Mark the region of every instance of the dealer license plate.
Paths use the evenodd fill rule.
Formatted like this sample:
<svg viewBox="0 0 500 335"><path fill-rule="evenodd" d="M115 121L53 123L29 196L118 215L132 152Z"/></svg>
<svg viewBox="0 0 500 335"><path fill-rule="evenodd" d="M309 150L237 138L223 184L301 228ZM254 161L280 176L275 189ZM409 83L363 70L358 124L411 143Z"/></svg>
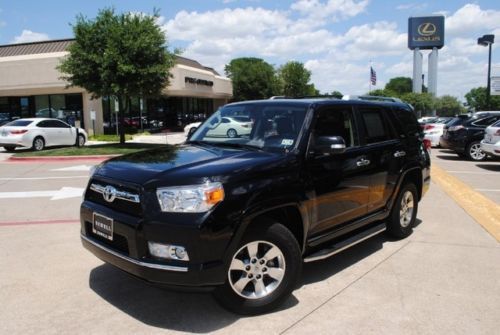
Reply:
<svg viewBox="0 0 500 335"><path fill-rule="evenodd" d="M7 137L8 132L5 130L4 129L1 133L1 136L5 137L6 135Z"/></svg>
<svg viewBox="0 0 500 335"><path fill-rule="evenodd" d="M97 235L112 241L113 239L113 219L107 217L97 213L93 213L93 222L92 229L93 233Z"/></svg>
<svg viewBox="0 0 500 335"><path fill-rule="evenodd" d="M485 136L485 141L488 143L492 143L492 136L488 134Z"/></svg>

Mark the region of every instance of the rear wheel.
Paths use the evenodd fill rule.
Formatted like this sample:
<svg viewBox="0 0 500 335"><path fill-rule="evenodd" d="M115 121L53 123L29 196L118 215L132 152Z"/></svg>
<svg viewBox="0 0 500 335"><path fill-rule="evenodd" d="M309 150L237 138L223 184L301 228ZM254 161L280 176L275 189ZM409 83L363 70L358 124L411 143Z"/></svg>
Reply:
<svg viewBox="0 0 500 335"><path fill-rule="evenodd" d="M45 146L45 142L43 138L41 137L36 137L33 142L32 150L39 151L43 150Z"/></svg>
<svg viewBox="0 0 500 335"><path fill-rule="evenodd" d="M412 183L407 183L401 188L392 210L391 214L387 223L387 232L392 236L398 238L405 238L411 234L415 223L418 206L418 196L416 186Z"/></svg>
<svg viewBox="0 0 500 335"><path fill-rule="evenodd" d="M237 137L237 132L236 130L231 128L231 130L230 128L227 132L227 136L230 138L234 138Z"/></svg>
<svg viewBox="0 0 500 335"><path fill-rule="evenodd" d="M4 146L4 149L8 152L13 152L15 151L15 147L13 146Z"/></svg>
<svg viewBox="0 0 500 335"><path fill-rule="evenodd" d="M469 144L466 149L466 154L468 159L476 161L480 161L485 160L487 156L485 152L482 150L481 145L479 141L476 141Z"/></svg>
<svg viewBox="0 0 500 335"><path fill-rule="evenodd" d="M249 232L244 238L238 250L233 254L227 270L227 278L226 283L215 290L214 296L223 307L238 314L254 315L269 311L277 307L287 299L295 287L302 269L302 255L297 241L294 236L285 226L268 219L262 219L263 223L268 225L264 228Z"/></svg>

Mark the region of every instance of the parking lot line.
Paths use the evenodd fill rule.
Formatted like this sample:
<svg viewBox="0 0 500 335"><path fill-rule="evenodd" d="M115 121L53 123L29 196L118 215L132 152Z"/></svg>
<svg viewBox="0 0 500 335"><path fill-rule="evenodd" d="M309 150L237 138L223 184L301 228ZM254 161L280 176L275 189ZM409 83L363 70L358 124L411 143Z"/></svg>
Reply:
<svg viewBox="0 0 500 335"><path fill-rule="evenodd" d="M500 192L500 189L484 189L478 188L474 190L477 190L475 191L486 192ZM500 221L500 218L499 219Z"/></svg>
<svg viewBox="0 0 500 335"><path fill-rule="evenodd" d="M473 171L467 171L451 170L447 170L445 171L449 173L464 174L470 174L487 175L497 175L499 174L495 172L491 172Z"/></svg>
<svg viewBox="0 0 500 335"><path fill-rule="evenodd" d="M18 221L4 222L0 222L0 227L3 226L12 226L29 225L50 224L73 224L80 223L80 221L78 220L72 220L69 219L65 220L52 220L32 221Z"/></svg>
<svg viewBox="0 0 500 335"><path fill-rule="evenodd" d="M460 206L498 241L500 242L500 207L495 203L469 186L439 167L434 165L431 172L433 180L440 185L443 190Z"/></svg>

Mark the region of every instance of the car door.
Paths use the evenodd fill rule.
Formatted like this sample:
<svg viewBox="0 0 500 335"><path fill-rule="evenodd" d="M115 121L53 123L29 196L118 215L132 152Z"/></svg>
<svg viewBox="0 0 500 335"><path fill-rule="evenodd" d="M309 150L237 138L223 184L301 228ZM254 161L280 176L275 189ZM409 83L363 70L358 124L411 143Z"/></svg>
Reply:
<svg viewBox="0 0 500 335"><path fill-rule="evenodd" d="M58 129L53 126L52 120L42 120L37 124L37 128L39 129L41 133L44 138L46 146L50 146L57 145L58 140L57 137L58 137L57 130Z"/></svg>
<svg viewBox="0 0 500 335"><path fill-rule="evenodd" d="M318 111L311 135L306 164L311 186L313 190L311 207L312 211L312 223L310 229L310 235L312 239L321 237L336 229L342 223L361 217L366 214L369 197L370 180L367 171L366 158L368 153L360 143L358 132L352 107L347 105L324 108ZM321 136L342 136L346 143L346 149L344 153L332 155L320 155L313 152L315 138Z"/></svg>
<svg viewBox="0 0 500 335"><path fill-rule="evenodd" d="M59 120L51 120L51 124L56 130L57 128L57 144L54 145L71 145L75 143L76 143L76 133L71 126Z"/></svg>
<svg viewBox="0 0 500 335"><path fill-rule="evenodd" d="M361 143L366 148L368 164L367 171L370 178L370 188L368 206L367 208L368 212L374 212L384 207L393 191L398 179L400 170L404 164L407 154L406 147L389 119L392 115L392 110L388 107L364 105L357 106L360 123Z"/></svg>

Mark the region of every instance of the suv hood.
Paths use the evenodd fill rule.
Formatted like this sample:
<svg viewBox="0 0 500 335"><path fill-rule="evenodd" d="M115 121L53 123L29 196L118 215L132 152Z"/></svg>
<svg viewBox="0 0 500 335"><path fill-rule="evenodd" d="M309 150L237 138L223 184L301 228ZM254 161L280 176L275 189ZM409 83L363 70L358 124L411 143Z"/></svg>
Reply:
<svg viewBox="0 0 500 335"><path fill-rule="evenodd" d="M95 175L103 177L146 186L152 182L155 186L169 186L195 184L204 182L209 177L220 177L219 181L223 182L232 177L239 175L247 175L250 171L282 160L285 156L281 154L243 149L223 148L212 146L202 146L185 144L180 146L159 148L135 153L114 158L104 163L96 170Z"/></svg>

